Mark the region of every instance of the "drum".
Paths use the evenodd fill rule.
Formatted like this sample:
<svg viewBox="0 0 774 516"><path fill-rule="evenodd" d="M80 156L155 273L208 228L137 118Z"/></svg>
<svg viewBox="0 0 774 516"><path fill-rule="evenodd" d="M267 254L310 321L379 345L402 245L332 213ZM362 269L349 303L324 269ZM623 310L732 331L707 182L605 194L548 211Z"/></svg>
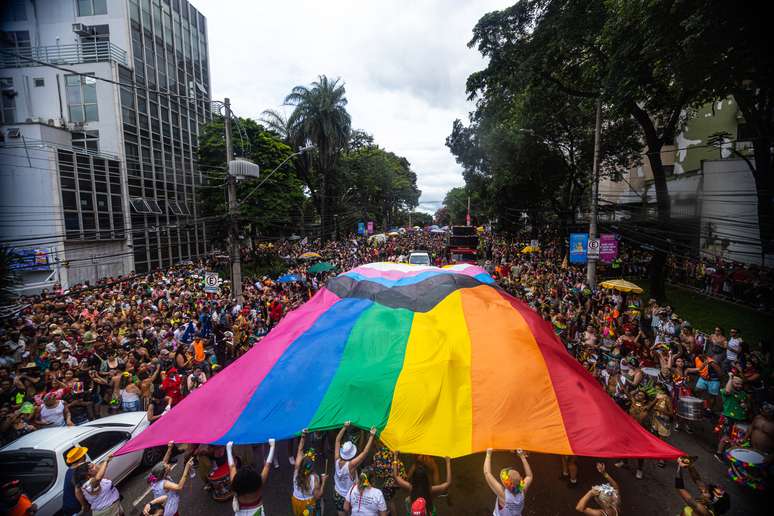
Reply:
<svg viewBox="0 0 774 516"><path fill-rule="evenodd" d="M677 416L690 421L698 421L703 419L704 413L704 404L702 399L689 396L681 397L678 401L678 405Z"/></svg>
<svg viewBox="0 0 774 516"><path fill-rule="evenodd" d="M726 455L731 465L727 472L729 477L738 484L756 490L764 490L765 486L764 477L764 456L760 453L754 450L746 448L735 448L729 450Z"/></svg>
<svg viewBox="0 0 774 516"><path fill-rule="evenodd" d="M212 486L210 493L213 500L221 502L231 500L233 496L230 481L230 473L228 464L223 464L209 474L208 478Z"/></svg>

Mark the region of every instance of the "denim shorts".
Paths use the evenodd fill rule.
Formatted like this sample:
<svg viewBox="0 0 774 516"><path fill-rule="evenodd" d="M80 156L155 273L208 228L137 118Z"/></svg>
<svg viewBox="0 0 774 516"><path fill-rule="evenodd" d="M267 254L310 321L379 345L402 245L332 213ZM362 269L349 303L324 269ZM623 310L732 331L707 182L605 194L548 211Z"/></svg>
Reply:
<svg viewBox="0 0 774 516"><path fill-rule="evenodd" d="M720 381L716 379L717 380L706 380L703 378L699 378L696 384L696 390L705 390L710 394L715 396L719 395L720 387Z"/></svg>

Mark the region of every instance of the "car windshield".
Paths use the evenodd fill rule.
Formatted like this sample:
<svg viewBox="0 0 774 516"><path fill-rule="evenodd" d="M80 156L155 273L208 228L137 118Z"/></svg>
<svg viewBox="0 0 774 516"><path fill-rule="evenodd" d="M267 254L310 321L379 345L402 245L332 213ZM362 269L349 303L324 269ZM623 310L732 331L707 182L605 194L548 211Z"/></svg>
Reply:
<svg viewBox="0 0 774 516"><path fill-rule="evenodd" d="M419 255L414 255L410 256L409 261L409 263L413 264L424 265L429 265L430 263L429 257L426 255L417 254Z"/></svg>
<svg viewBox="0 0 774 516"><path fill-rule="evenodd" d="M54 483L57 477L56 459L53 452L41 450L16 450L12 451L0 452L0 485L13 480L19 480L23 486L23 491L30 499L34 500L47 491Z"/></svg>

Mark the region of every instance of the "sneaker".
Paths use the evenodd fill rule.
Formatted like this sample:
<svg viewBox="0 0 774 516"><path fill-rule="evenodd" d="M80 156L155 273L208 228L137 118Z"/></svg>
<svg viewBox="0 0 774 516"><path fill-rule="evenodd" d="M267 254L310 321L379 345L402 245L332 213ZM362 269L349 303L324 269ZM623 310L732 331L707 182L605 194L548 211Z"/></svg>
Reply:
<svg viewBox="0 0 774 516"><path fill-rule="evenodd" d="M620 468L624 466L624 464L625 464L623 460L613 463L616 468Z"/></svg>
<svg viewBox="0 0 774 516"><path fill-rule="evenodd" d="M578 480L576 479L570 479L568 486L571 488L574 488L578 486Z"/></svg>
<svg viewBox="0 0 774 516"><path fill-rule="evenodd" d="M638 479L643 479L643 471L641 470L637 470L635 476Z"/></svg>

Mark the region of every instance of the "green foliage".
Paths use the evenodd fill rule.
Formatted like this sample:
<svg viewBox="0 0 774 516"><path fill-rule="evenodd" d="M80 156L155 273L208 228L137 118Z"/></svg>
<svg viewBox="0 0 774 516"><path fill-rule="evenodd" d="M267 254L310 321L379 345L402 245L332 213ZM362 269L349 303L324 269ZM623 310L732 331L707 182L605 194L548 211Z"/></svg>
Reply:
<svg viewBox="0 0 774 516"><path fill-rule="evenodd" d="M347 102L344 86L340 79L330 80L323 74L309 86L295 86L284 102L295 107L285 123L288 131L288 140L300 146L308 141L317 146L312 159L314 166L310 166L309 156L305 156L297 169L300 176L305 182L320 213L321 225L321 237L325 240L331 235L327 232L332 228L328 206L329 200L333 195L331 176L339 157L349 142L351 127L351 118L346 109Z"/></svg>
<svg viewBox="0 0 774 516"><path fill-rule="evenodd" d="M232 140L236 156L243 156L258 164L261 169L261 178L240 180L237 185L237 200L248 199L239 207L239 216L244 221L247 232L254 236L263 235L273 236L288 235L303 222L302 207L304 203L303 184L298 178L290 161L281 166L264 184L248 197L247 196L263 179L292 154L292 148L252 119L239 118L238 124L242 131L241 138L236 123L232 123ZM216 118L202 129L199 144L199 161L202 168L225 169L225 141L223 118ZM204 216L227 214L226 185L225 170L221 173L210 172L207 187L199 189L199 204ZM223 232L220 237L225 238L227 232Z"/></svg>
<svg viewBox="0 0 774 516"><path fill-rule="evenodd" d="M396 225L407 219L407 213L418 205L420 193L416 184L416 173L411 170L409 161L403 158L374 145L372 137L363 138L362 133L357 139L370 143L350 146L354 149L341 157L336 168L333 188L339 195L335 198L337 211L342 221L354 222L372 220L385 227Z"/></svg>

